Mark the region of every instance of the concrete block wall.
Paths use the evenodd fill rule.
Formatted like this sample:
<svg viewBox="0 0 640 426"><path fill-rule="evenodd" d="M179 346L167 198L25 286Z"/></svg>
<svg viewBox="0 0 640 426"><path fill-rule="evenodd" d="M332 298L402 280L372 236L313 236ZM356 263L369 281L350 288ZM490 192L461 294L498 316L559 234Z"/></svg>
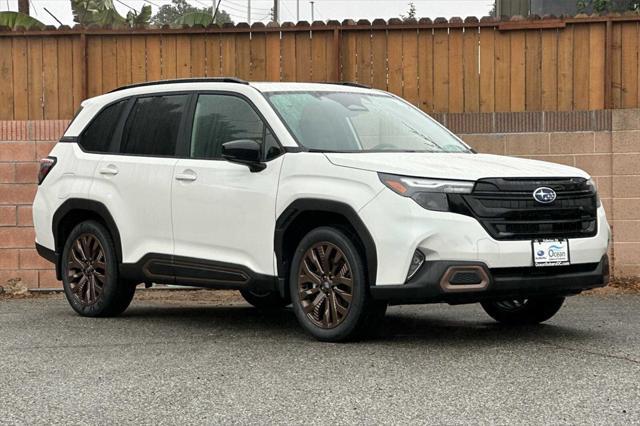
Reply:
<svg viewBox="0 0 640 426"><path fill-rule="evenodd" d="M526 157L576 166L584 169L594 176L604 205L613 228L614 242L611 252L614 274L621 277L640 277L640 110L620 110L615 111L548 113L449 114L436 116L480 152ZM56 279L50 264L38 256L34 248L34 235L31 216L31 205L37 186L36 182L39 159L47 155L68 124L67 120L48 120L44 121L0 121L0 287L9 280L19 278L28 288L59 288L60 284Z"/></svg>

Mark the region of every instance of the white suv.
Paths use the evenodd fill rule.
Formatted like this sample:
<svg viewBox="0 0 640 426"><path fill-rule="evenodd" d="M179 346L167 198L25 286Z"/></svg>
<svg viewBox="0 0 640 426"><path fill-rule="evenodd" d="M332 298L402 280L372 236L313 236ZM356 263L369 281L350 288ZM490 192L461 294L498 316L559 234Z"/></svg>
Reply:
<svg viewBox="0 0 640 426"><path fill-rule="evenodd" d="M33 212L38 253L53 262L71 306L84 316L109 316L125 311L138 283L160 283L240 290L248 302L263 309L291 305L301 325L319 340L340 341L357 337L380 322L388 304L447 302L453 304L480 302L491 317L509 324L538 323L553 317L567 296L608 283L607 249L611 233L594 184L586 173L576 168L525 159L477 154L452 133L412 105L391 94L351 84L249 83L231 78L163 81L130 86L87 100L49 157L42 160Z"/></svg>

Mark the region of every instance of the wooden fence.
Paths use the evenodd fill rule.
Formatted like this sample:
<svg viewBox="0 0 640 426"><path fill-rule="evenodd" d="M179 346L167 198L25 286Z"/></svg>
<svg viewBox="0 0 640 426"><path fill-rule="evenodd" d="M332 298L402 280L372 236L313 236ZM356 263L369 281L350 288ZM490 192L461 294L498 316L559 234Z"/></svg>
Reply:
<svg viewBox="0 0 640 426"><path fill-rule="evenodd" d="M251 80L290 81L355 81L397 93L429 112L482 112L595 110L609 108L632 108L640 106L639 61L640 39L640 17L635 15L574 18L500 21L485 18L423 20L411 23L376 21L313 23L285 24L281 27L242 24L226 28L148 29L124 30L69 28L34 31L0 31L0 120L49 119L70 118L82 100L130 83L179 77L234 76Z"/></svg>

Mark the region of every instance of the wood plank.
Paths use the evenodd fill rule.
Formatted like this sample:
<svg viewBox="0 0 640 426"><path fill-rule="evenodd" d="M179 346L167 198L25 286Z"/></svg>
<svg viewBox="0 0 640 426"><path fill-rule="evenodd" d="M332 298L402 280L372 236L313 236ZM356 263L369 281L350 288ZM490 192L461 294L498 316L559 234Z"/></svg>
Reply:
<svg viewBox="0 0 640 426"><path fill-rule="evenodd" d="M341 42L341 32L334 28L327 37L326 51L327 65L327 81L340 81L341 75L341 54L340 50Z"/></svg>
<svg viewBox="0 0 640 426"><path fill-rule="evenodd" d="M132 36L131 41L131 82L134 83L142 82L146 81L146 40L144 36Z"/></svg>
<svg viewBox="0 0 640 426"><path fill-rule="evenodd" d="M402 97L414 105L419 106L418 79L418 34L417 30L402 30L402 52L403 56L402 63L403 63L402 70L403 88Z"/></svg>
<svg viewBox="0 0 640 426"><path fill-rule="evenodd" d="M226 76L236 76L236 39L234 34L220 34L221 54L221 75Z"/></svg>
<svg viewBox="0 0 640 426"><path fill-rule="evenodd" d="M464 112L479 112L480 108L480 86L479 63L479 28L472 27L468 27L464 29L463 42L463 58L464 88Z"/></svg>
<svg viewBox="0 0 640 426"><path fill-rule="evenodd" d="M434 80L433 31L430 29L420 29L418 36L418 89L419 105L421 109L428 113L433 112L433 94Z"/></svg>
<svg viewBox="0 0 640 426"><path fill-rule="evenodd" d="M295 33L291 32L283 32L281 42L281 61L282 73L281 77L282 81L295 81L296 77L296 49L295 42L296 44Z"/></svg>
<svg viewBox="0 0 640 426"><path fill-rule="evenodd" d="M605 42L606 24L602 23L591 23L590 34L589 49L590 53L589 76L589 110L605 109L605 104Z"/></svg>
<svg viewBox="0 0 640 426"><path fill-rule="evenodd" d="M176 45L177 41L176 36L166 35L161 35L161 79L169 79L176 78L177 74L177 58Z"/></svg>
<svg viewBox="0 0 640 426"><path fill-rule="evenodd" d="M28 80L29 102L29 111L28 118L31 120L40 120L44 118L43 107L43 73L42 62L43 46L41 37L30 37L27 42L28 46Z"/></svg>
<svg viewBox="0 0 640 426"><path fill-rule="evenodd" d="M103 40L101 36L87 36L87 96L90 97L96 96L102 93L102 76L103 72L102 65L102 60L103 56L102 51L102 44Z"/></svg>
<svg viewBox="0 0 640 426"><path fill-rule="evenodd" d="M371 32L372 36L371 43L372 65L372 87L387 91L387 43L388 39L387 35L387 31L383 30L381 31L377 30Z"/></svg>
<svg viewBox="0 0 640 426"><path fill-rule="evenodd" d="M402 54L402 31L398 29L390 29L387 34L388 38L387 45L388 69L388 90L393 93L402 96L403 85L402 76L403 61Z"/></svg>
<svg viewBox="0 0 640 426"><path fill-rule="evenodd" d="M622 108L636 108L638 105L638 24L635 22L621 23L622 41L622 76L621 80L622 86Z"/></svg>
<svg viewBox="0 0 640 426"><path fill-rule="evenodd" d="M251 54L251 50L249 35L248 33L246 34L236 34L236 76L246 80L250 80Z"/></svg>
<svg viewBox="0 0 640 426"><path fill-rule="evenodd" d="M117 86L120 87L131 83L131 79L132 63L131 40L130 36L118 36L116 39L116 46L117 54L116 58L117 64Z"/></svg>
<svg viewBox="0 0 640 426"><path fill-rule="evenodd" d="M3 99L0 103L0 120L14 120L14 95L13 72L12 58L14 57L12 38L0 38L0 81L3 81L0 85L0 99Z"/></svg>
<svg viewBox="0 0 640 426"><path fill-rule="evenodd" d="M511 33L496 31L495 36L495 112L507 112L511 110L511 75L510 71L511 57Z"/></svg>
<svg viewBox="0 0 640 426"><path fill-rule="evenodd" d="M28 88L28 52L27 39L23 37L12 38L13 49L11 61L13 68L13 97L14 101L13 108L13 120L24 120L28 119L28 99L29 95Z"/></svg>
<svg viewBox="0 0 640 426"><path fill-rule="evenodd" d="M542 79L542 109L546 111L556 111L558 104L558 29L544 30L541 37L541 53L542 57L541 61Z"/></svg>
<svg viewBox="0 0 640 426"><path fill-rule="evenodd" d="M303 30L301 31L297 31L295 35L296 63L296 81L301 82L306 82L311 81L311 46L310 31Z"/></svg>
<svg viewBox="0 0 640 426"><path fill-rule="evenodd" d="M573 99L573 106L575 110L589 110L589 86L590 78L589 74L590 66L590 54L589 50L590 42L590 25L586 24L577 24L574 28L574 43L573 52L574 56L573 77L574 86Z"/></svg>
<svg viewBox="0 0 640 426"><path fill-rule="evenodd" d="M356 71L357 81L362 84L371 85L372 79L372 61L371 38L371 31L360 31L355 34L356 40Z"/></svg>
<svg viewBox="0 0 640 426"><path fill-rule="evenodd" d="M206 56L205 35L195 34L191 36L191 50L190 54L191 74L192 77L206 77Z"/></svg>
<svg viewBox="0 0 640 426"><path fill-rule="evenodd" d="M68 36L57 37L58 43L57 50L58 64L57 68L58 76L58 118L63 119L69 119L73 117L75 111L74 104L73 85L74 83L73 42L72 38Z"/></svg>
<svg viewBox="0 0 640 426"><path fill-rule="evenodd" d="M73 114L80 108L81 101L82 102L87 94L86 89L88 88L84 87L85 78L88 72L86 61L86 56L87 52L85 51L84 40L87 39L82 36L74 36L72 39L72 58L73 64L72 68L73 80Z"/></svg>
<svg viewBox="0 0 640 426"><path fill-rule="evenodd" d="M611 95L612 108L622 108L622 31L622 27L620 23L614 23L612 30L612 46L611 75L612 86Z"/></svg>
<svg viewBox="0 0 640 426"><path fill-rule="evenodd" d="M205 37L206 65L206 76L211 77L221 76L221 52L220 39L217 34L207 34Z"/></svg>
<svg viewBox="0 0 640 426"><path fill-rule="evenodd" d="M117 47L116 38L113 36L105 36L102 41L102 89L101 93L106 93L118 87L117 80L117 61L113 59L117 57Z"/></svg>
<svg viewBox="0 0 640 426"><path fill-rule="evenodd" d="M342 32L341 49L341 56L342 72L340 80L342 81L353 82L357 81L357 59L356 54L357 50L356 43L356 32L343 30Z"/></svg>
<svg viewBox="0 0 640 426"><path fill-rule="evenodd" d="M496 31L494 27L481 27L480 32L480 90L479 107L481 112L493 112L495 109L495 33Z"/></svg>
<svg viewBox="0 0 640 426"><path fill-rule="evenodd" d="M559 30L558 49L558 110L564 111L573 110L573 34L574 28L572 24L563 30Z"/></svg>
<svg viewBox="0 0 640 426"><path fill-rule="evenodd" d="M311 66L311 70L312 80L315 82L324 82L328 81L327 77L329 69L327 54L327 46L332 43L332 33L328 31L320 31L312 31L311 50L312 59Z"/></svg>
<svg viewBox="0 0 640 426"><path fill-rule="evenodd" d="M178 35L176 39L176 74L178 78L188 78L192 76L191 71L191 35Z"/></svg>
<svg viewBox="0 0 640 426"><path fill-rule="evenodd" d="M445 29L434 29L434 50L433 54L434 62L434 71L433 108L434 112L446 112L449 104L449 63L448 59L449 45L448 31Z"/></svg>
<svg viewBox="0 0 640 426"><path fill-rule="evenodd" d="M526 96L525 83L526 74L525 61L525 31L514 31L511 35L511 87L510 91L511 99L511 111L515 112L524 111L526 106L525 103Z"/></svg>
<svg viewBox="0 0 640 426"><path fill-rule="evenodd" d="M525 39L525 109L528 111L538 111L542 110L542 67L541 60L542 56L541 49L541 30L530 30L526 32Z"/></svg>
<svg viewBox="0 0 640 426"><path fill-rule="evenodd" d="M462 28L451 28L449 34L449 101L448 112L464 112L464 70L463 65L464 61L463 56L463 32Z"/></svg>
<svg viewBox="0 0 640 426"><path fill-rule="evenodd" d="M280 81L280 33L274 32L266 33L265 47L266 45L265 68L265 79L268 81Z"/></svg>
<svg viewBox="0 0 640 426"><path fill-rule="evenodd" d="M266 37L264 33L254 33L252 35L250 47L251 63L251 68L250 77L252 81L262 81L266 80Z"/></svg>
<svg viewBox="0 0 640 426"><path fill-rule="evenodd" d="M156 35L145 36L146 52L146 81L154 81L162 79L162 66L161 62L162 54L162 43L161 36Z"/></svg>
<svg viewBox="0 0 640 426"><path fill-rule="evenodd" d="M58 99L59 95L58 88L59 78L58 69L59 71L58 58L58 37L45 37L43 40L43 51L42 55L43 65L43 98L42 102L44 107L44 119L59 119Z"/></svg>

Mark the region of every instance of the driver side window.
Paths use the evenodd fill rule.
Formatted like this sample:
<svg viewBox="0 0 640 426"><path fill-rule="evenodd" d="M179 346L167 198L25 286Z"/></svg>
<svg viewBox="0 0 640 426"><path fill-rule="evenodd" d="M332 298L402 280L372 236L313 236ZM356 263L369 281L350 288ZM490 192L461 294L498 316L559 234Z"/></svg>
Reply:
<svg viewBox="0 0 640 426"><path fill-rule="evenodd" d="M262 120L246 101L236 96L213 94L203 94L198 97L195 111L191 138L190 157L204 159L222 159L222 145L226 142L243 139L253 140L264 146L265 140L269 141L273 138Z"/></svg>

